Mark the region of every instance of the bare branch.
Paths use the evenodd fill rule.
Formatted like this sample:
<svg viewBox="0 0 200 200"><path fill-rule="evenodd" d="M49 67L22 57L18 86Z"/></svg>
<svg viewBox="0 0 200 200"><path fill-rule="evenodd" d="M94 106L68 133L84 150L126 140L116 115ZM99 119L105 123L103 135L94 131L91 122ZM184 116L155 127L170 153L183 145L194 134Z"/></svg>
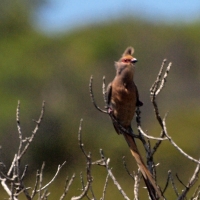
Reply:
<svg viewBox="0 0 200 200"><path fill-rule="evenodd" d="M99 107L97 105L95 101L93 92L92 88L93 76L91 76L89 85L89 89L91 100L96 109L103 113L107 114L109 113L105 110L103 110Z"/></svg>
<svg viewBox="0 0 200 200"><path fill-rule="evenodd" d="M167 188L169 184L170 177L171 173L171 170L169 170L168 173L166 184L163 190L163 195L167 189Z"/></svg>
<svg viewBox="0 0 200 200"><path fill-rule="evenodd" d="M82 187L81 191L85 191L85 185L83 175L81 171L80 173L80 180ZM88 192L87 194L86 192L85 197L90 200L89 195L88 197ZM89 187L88 190L89 192Z"/></svg>
<svg viewBox="0 0 200 200"><path fill-rule="evenodd" d="M100 149L100 154L102 159L104 160L107 171L109 175L113 181L114 183L117 187L120 192L124 198L124 199L129 200L128 196L126 194L123 190L120 185L117 181L115 177L112 172L113 171L109 168L109 164L110 160L108 157L107 161L105 157L102 149Z"/></svg>
<svg viewBox="0 0 200 200"><path fill-rule="evenodd" d="M50 194L47 189L45 189L40 199L43 200L47 200L47 199Z"/></svg>
<svg viewBox="0 0 200 200"><path fill-rule="evenodd" d="M41 171L37 170L36 175L36 179L33 191L32 192L31 198L34 199L32 198L36 195L37 191L37 188L39 183L40 177L40 172Z"/></svg>
<svg viewBox="0 0 200 200"><path fill-rule="evenodd" d="M200 185L198 185L194 193L191 198L191 200L199 200L200 196Z"/></svg>
<svg viewBox="0 0 200 200"><path fill-rule="evenodd" d="M20 153L18 155L18 160L24 155L28 148L30 144L33 140L38 130L44 115L45 109L45 101L43 101L41 112L38 120L36 120L38 121L32 120L36 122L36 125L33 131L31 136L27 141L27 143L22 151L20 151Z"/></svg>
<svg viewBox="0 0 200 200"><path fill-rule="evenodd" d="M164 86L165 81L166 83L167 76L171 67L172 63L169 63L167 67L163 77L162 76L163 71L165 63L166 63L166 59L164 59L162 63L161 67L155 82L153 84L151 88L150 89L150 96L152 104L153 104L154 110L157 120L159 123L163 131L163 126L162 119L159 112L157 103L156 102L156 98L158 94L159 94ZM155 153L157 149L160 145L162 141L161 140L157 142L154 147L152 153L153 154ZM164 137L164 132L162 131L160 138Z"/></svg>
<svg viewBox="0 0 200 200"><path fill-rule="evenodd" d="M179 177L177 173L176 172L176 177L181 184L185 187L187 187Z"/></svg>
<svg viewBox="0 0 200 200"><path fill-rule="evenodd" d="M172 63L170 62L166 69L165 73L162 79L161 78L160 86L157 90L155 94L156 96L160 93L166 82L167 77L171 67Z"/></svg>
<svg viewBox="0 0 200 200"><path fill-rule="evenodd" d="M47 188L55 179L58 175L58 174L63 166L65 165L66 161L64 161L60 166L59 164L56 172L54 176L46 185L41 188L42 189L37 190L37 192L41 191Z"/></svg>
<svg viewBox="0 0 200 200"><path fill-rule="evenodd" d="M63 200L67 194L71 185L72 185L73 180L74 182L75 174L73 174L70 180L69 181L68 183L68 179L67 177L66 181L63 194L62 195L60 198L60 200Z"/></svg>
<svg viewBox="0 0 200 200"><path fill-rule="evenodd" d="M168 174L172 184L172 187L177 197L179 196L178 190L175 184L173 177L171 173L171 171L169 171Z"/></svg>
<svg viewBox="0 0 200 200"><path fill-rule="evenodd" d="M133 174L131 174L127 167L125 160L125 156L123 156L123 159L122 157L124 167L129 176L134 180L135 178Z"/></svg>
<svg viewBox="0 0 200 200"><path fill-rule="evenodd" d="M10 176L14 166L17 158L17 154L15 154L11 165L7 173L8 176Z"/></svg>
<svg viewBox="0 0 200 200"><path fill-rule="evenodd" d="M6 178L2 179L1 177L0 181L1 179L1 184L2 186L9 196L9 197L13 196L12 200L18 200L18 198L14 197L12 192L9 188L6 183Z"/></svg>
<svg viewBox="0 0 200 200"><path fill-rule="evenodd" d="M145 137L149 139L156 140L160 141L159 140L161 141L169 139L165 137L165 138L156 137L148 135L144 132L140 126L137 127L140 133Z"/></svg>
<svg viewBox="0 0 200 200"><path fill-rule="evenodd" d="M23 142L22 134L21 130L20 121L20 101L18 101L18 103L16 113L16 117L17 127L19 136L19 140L20 144L19 142L18 153L18 157L20 154Z"/></svg>
<svg viewBox="0 0 200 200"><path fill-rule="evenodd" d="M164 117L163 123L163 127L164 133L165 135L173 146L177 149L178 149L178 151L190 160L196 163L200 164L200 161L197 160L190 156L186 153L174 142L172 138L168 135L167 130L165 119Z"/></svg>
<svg viewBox="0 0 200 200"><path fill-rule="evenodd" d="M160 92L162 88L163 88L166 81L167 76L170 70L172 63L169 63L169 64L164 74L163 79L162 76L164 68L164 66L167 60L165 59L164 59L161 65L161 67L157 76L156 81L155 81L150 89L150 94L153 96L157 96Z"/></svg>
<svg viewBox="0 0 200 200"><path fill-rule="evenodd" d="M79 146L81 150L87 159L87 154L84 149L83 146L84 148L84 144L82 142L82 133L81 135L82 130L82 126L83 118L82 120L81 118L79 127L78 138Z"/></svg>
<svg viewBox="0 0 200 200"><path fill-rule="evenodd" d="M141 176L139 168L137 173L134 172L134 181L135 179L134 188L134 200L139 200L139 188L141 177L140 179Z"/></svg>
<svg viewBox="0 0 200 200"><path fill-rule="evenodd" d="M117 128L120 133L123 134L127 134L131 136L132 137L142 139L139 135L135 134L134 133L132 130L128 130L125 128L117 121L112 112L110 112L109 115L113 123Z"/></svg>
<svg viewBox="0 0 200 200"><path fill-rule="evenodd" d="M83 190L83 191L79 196L75 196L70 199L73 200L78 200L82 198L87 195L88 192L91 186L91 184L93 180L91 174L91 169L92 163L91 158L91 154L90 152L87 154L84 149L84 145L82 141L81 133L82 129L82 122L83 120L81 119L79 127L78 135L78 139L80 148L84 155L87 161L87 181L86 185Z"/></svg>
<svg viewBox="0 0 200 200"><path fill-rule="evenodd" d="M107 93L106 88L105 77L104 75L103 80L102 88L103 96L106 109L108 107L107 103L108 103Z"/></svg>
<svg viewBox="0 0 200 200"><path fill-rule="evenodd" d="M39 198L40 200L42 195L41 193L42 189L41 191L42 186L43 176L43 171L45 166L45 162L43 162L40 172L39 181L39 190L37 190Z"/></svg>
<svg viewBox="0 0 200 200"><path fill-rule="evenodd" d="M200 164L197 164L197 165L193 174L187 185L182 193L179 197L178 200L183 200L186 196L186 195L194 184L195 184L198 179L198 175L200 171Z"/></svg>
<svg viewBox="0 0 200 200"><path fill-rule="evenodd" d="M102 199L101 197L100 200L104 200L105 199L105 195L108 183L109 178L109 174L107 174L104 186L103 191Z"/></svg>

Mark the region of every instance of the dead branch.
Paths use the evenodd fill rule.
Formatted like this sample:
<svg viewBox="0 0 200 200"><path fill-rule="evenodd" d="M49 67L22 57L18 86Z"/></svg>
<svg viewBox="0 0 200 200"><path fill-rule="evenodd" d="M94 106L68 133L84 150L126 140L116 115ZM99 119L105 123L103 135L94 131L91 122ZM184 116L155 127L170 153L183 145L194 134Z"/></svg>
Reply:
<svg viewBox="0 0 200 200"><path fill-rule="evenodd" d="M72 185L73 180L74 182L75 175L74 173L69 181L68 182L68 177L66 180L63 194L62 195L60 198L60 200L63 200L67 194L71 185Z"/></svg>
<svg viewBox="0 0 200 200"><path fill-rule="evenodd" d="M103 113L107 113L105 114L109 113L105 110L103 110L99 107L97 105L95 101L93 92L92 88L93 76L90 77L89 89L91 100L96 109Z"/></svg>
<svg viewBox="0 0 200 200"><path fill-rule="evenodd" d="M106 168L109 175L113 181L113 182L116 186L124 198L124 199L129 200L128 196L126 194L120 185L117 181L115 177L112 172L112 168L111 170L109 166L110 159L108 158L107 160L105 157L102 149L100 149L100 154L103 161L104 159L104 163Z"/></svg>
<svg viewBox="0 0 200 200"><path fill-rule="evenodd" d="M134 181L134 200L139 200L139 187L141 178L141 174L139 168L137 172L133 172L133 174L131 174L127 167L125 160L125 157L121 158L123 159L123 164L125 168L125 169L128 174Z"/></svg>
<svg viewBox="0 0 200 200"><path fill-rule="evenodd" d="M79 127L78 136L79 146L86 159L87 163L87 171L86 169L87 177L87 181L86 186L84 185L83 191L79 196L75 196L70 199L73 200L78 200L82 198L87 195L88 192L90 188L91 184L93 180L91 174L91 169L92 163L91 158L91 154L90 152L87 154L83 147L84 147L84 144L82 143L82 139L81 135L82 131L82 122L83 120L81 119Z"/></svg>
<svg viewBox="0 0 200 200"><path fill-rule="evenodd" d="M44 116L45 108L45 101L43 101L41 112L38 120L36 121L37 120L33 120L36 124L36 125L33 131L32 130L32 135L28 138L27 138L24 140L20 141L20 145L22 143L26 143L23 150L21 149L22 147L22 145L19 146L18 155L18 160L21 159L21 158L25 153L27 150L29 146L33 140L35 136L39 129L39 127L41 123ZM17 118L17 125L20 126L19 120L19 118ZM21 129L19 126L18 130L22 130ZM18 110L17 112L19 112ZM19 109L19 106L18 107ZM20 136L20 133L19 134Z"/></svg>
<svg viewBox="0 0 200 200"><path fill-rule="evenodd" d="M134 180L135 178L136 177L132 174L130 172L127 167L127 165L125 161L125 156L123 156L123 159L122 157L124 167L129 176Z"/></svg>
<svg viewBox="0 0 200 200"><path fill-rule="evenodd" d="M56 172L52 179L44 186L43 187L39 187L41 188L36 191L39 192L46 189L50 184L52 184L58 175L58 174L63 166L65 165L66 161L64 161L60 166L59 164ZM42 184L43 169L41 169L41 174L40 172L41 178L41 182Z"/></svg>
<svg viewBox="0 0 200 200"><path fill-rule="evenodd" d="M40 172L41 171L37 170L36 175L36 179L35 183L34 188L32 191L31 199L34 199L32 198L36 195L37 191L37 188L39 183L40 177Z"/></svg>
<svg viewBox="0 0 200 200"><path fill-rule="evenodd" d="M191 156L184 152L173 140L168 134L166 125L166 121L165 118L167 117L164 117L163 122L163 130L165 135L173 146L182 154L190 160L196 163L200 164L200 161L195 159Z"/></svg>
<svg viewBox="0 0 200 200"><path fill-rule="evenodd" d="M199 200L200 196L200 185L198 185L194 193L191 198L191 200Z"/></svg>
<svg viewBox="0 0 200 200"><path fill-rule="evenodd" d="M162 132L160 137L162 138L165 136L175 148L179 150L179 152L195 163L199 163L199 161L190 156L181 149L172 139L168 134L167 132L166 123L166 119L167 113L163 119L161 118L156 100L156 98L163 88L166 82L168 74L170 70L172 63L169 63L165 71L165 72L163 72L166 61L166 59L164 59L159 72L157 76L156 80L152 86L150 90L150 95L156 117L162 129ZM155 145L153 149L152 154L154 154L159 146L161 144L162 140L159 140ZM144 133L142 132L141 132L142 134ZM164 75L162 74L164 73Z"/></svg>
<svg viewBox="0 0 200 200"><path fill-rule="evenodd" d="M194 184L195 184L198 179L198 175L200 171L200 164L197 164L197 165L192 176L189 181L187 185L182 193L178 198L178 200L183 200L186 196L186 195Z"/></svg>
<svg viewBox="0 0 200 200"><path fill-rule="evenodd" d="M43 102L41 111L38 120L33 120L36 124L34 129L30 137L23 137L20 121L20 101L18 101L16 112L16 118L19 141L19 144L17 152L14 156L13 160L9 169L6 175L1 171L1 173L0 180L3 188L7 193L9 197L13 200L18 200L18 198L19 194L23 192L27 200L32 200L37 193L38 193L39 198L40 200L44 199L48 199L47 198L49 194L47 190L47 187L54 181L63 165L65 164L65 162L61 165L59 165L56 173L52 179L52 180L48 182L45 186L42 187L43 174L44 164L43 164L40 173L38 169L36 176L36 181L31 195L30 196L29 191L30 187L26 187L24 184L24 180L27 174L28 164L27 166L26 164L21 174L21 160L23 156L27 151L30 145L33 141L35 136L39 129L39 127L41 123L44 116L45 106L45 102ZM43 194L40 192L44 190Z"/></svg>
<svg viewBox="0 0 200 200"><path fill-rule="evenodd" d="M157 95L160 93L164 86L166 82L168 74L170 70L172 63L169 63L167 67L163 76L162 76L164 68L166 61L166 59L164 59L161 66L160 70L157 76L156 81L155 81L150 89L150 95L151 101L153 105L156 118L162 129L162 131L160 136L162 139L165 135L163 128L164 129L163 121L160 115L158 107L156 100ZM157 149L160 145L162 141L160 139L155 145L152 151L152 155L153 154L155 153Z"/></svg>
<svg viewBox="0 0 200 200"><path fill-rule="evenodd" d="M109 178L109 174L107 174L104 186L103 191L102 199L101 197L100 200L104 200L105 199L105 195L108 183Z"/></svg>

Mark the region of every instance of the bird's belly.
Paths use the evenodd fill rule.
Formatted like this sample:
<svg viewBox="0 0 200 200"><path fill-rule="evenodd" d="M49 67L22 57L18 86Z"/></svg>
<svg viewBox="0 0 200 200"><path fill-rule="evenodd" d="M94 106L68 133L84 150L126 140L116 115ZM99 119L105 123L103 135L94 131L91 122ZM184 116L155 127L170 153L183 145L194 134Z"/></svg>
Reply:
<svg viewBox="0 0 200 200"><path fill-rule="evenodd" d="M136 103L136 99L135 92L134 88L130 90L129 90L122 88L121 89L115 90L112 93L111 103L114 114L114 115L119 122L119 123L125 127L126 127L130 126L135 112Z"/></svg>

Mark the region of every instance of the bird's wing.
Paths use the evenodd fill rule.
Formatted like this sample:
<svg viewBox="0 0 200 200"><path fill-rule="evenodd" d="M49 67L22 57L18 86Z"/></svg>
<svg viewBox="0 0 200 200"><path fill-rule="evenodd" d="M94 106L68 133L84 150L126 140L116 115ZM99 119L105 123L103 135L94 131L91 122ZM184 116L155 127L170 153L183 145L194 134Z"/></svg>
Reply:
<svg viewBox="0 0 200 200"><path fill-rule="evenodd" d="M136 90L136 95L137 101L136 102L136 106L139 107L143 106L143 101L142 103L139 99L139 93L136 85L135 84Z"/></svg>

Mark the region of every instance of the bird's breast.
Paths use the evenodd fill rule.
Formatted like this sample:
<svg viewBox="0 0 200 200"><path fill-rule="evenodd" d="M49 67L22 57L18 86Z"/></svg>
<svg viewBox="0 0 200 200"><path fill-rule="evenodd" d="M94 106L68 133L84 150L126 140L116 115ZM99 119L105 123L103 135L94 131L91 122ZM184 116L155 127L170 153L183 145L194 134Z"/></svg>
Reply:
<svg viewBox="0 0 200 200"><path fill-rule="evenodd" d="M111 100L111 104L114 114L114 115L116 118L120 123L122 125L125 127L126 127L130 126L135 112L136 102L136 87L134 83L134 82L127 84L123 83L121 84L113 82Z"/></svg>

